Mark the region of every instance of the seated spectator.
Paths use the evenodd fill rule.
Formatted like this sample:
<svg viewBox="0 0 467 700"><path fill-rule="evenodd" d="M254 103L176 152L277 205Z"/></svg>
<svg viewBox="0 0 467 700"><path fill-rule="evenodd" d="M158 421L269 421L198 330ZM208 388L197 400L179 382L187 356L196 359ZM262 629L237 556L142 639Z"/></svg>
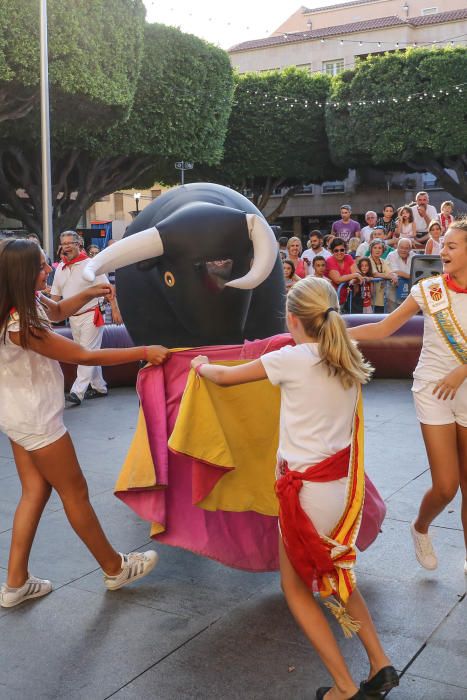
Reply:
<svg viewBox="0 0 467 700"><path fill-rule="evenodd" d="M356 237L352 237L349 241L348 246L348 254L352 256L351 257L355 259L356 257L356 252L360 244L360 239Z"/></svg>
<svg viewBox="0 0 467 700"><path fill-rule="evenodd" d="M416 236L416 228L412 208L406 204L398 209L398 215L395 233L398 238L402 237L410 240L413 247Z"/></svg>
<svg viewBox="0 0 467 700"><path fill-rule="evenodd" d="M325 234L323 237L323 248L328 251L330 250L330 246L332 242L335 238L335 234Z"/></svg>
<svg viewBox="0 0 467 700"><path fill-rule="evenodd" d="M287 246L287 253L288 251L287 259L292 261L294 265L295 269L295 273L298 277L303 278L307 275L308 267L304 260L299 257L302 253L302 246L301 242L299 238L294 236L288 239Z"/></svg>
<svg viewBox="0 0 467 700"><path fill-rule="evenodd" d="M368 258L362 257L357 262L357 267L362 277L362 281L352 280L350 283L352 287L352 305L351 309L352 313L373 313L372 297L373 291L371 280L373 276L370 261Z"/></svg>
<svg viewBox="0 0 467 700"><path fill-rule="evenodd" d="M96 256L100 251L100 249L97 245L91 244L87 249L87 251L88 257L92 258Z"/></svg>
<svg viewBox="0 0 467 700"><path fill-rule="evenodd" d="M376 226L374 231L372 235L372 240L376 240L376 239L380 240L383 244L384 249L381 258L386 259L389 254L395 249L387 244L387 242L384 238L384 233L382 227ZM370 245L364 255L368 258L370 255Z"/></svg>
<svg viewBox="0 0 467 700"><path fill-rule="evenodd" d="M371 210L366 212L365 216L365 220L367 225L361 229L361 241L369 243L371 239L371 235L377 222L377 213Z"/></svg>
<svg viewBox="0 0 467 700"><path fill-rule="evenodd" d="M313 275L313 259L318 255L325 258L330 257L331 253L323 248L323 234L319 230L315 230L310 233L309 240L310 248L304 251L301 257L308 266L307 271L309 275Z"/></svg>
<svg viewBox="0 0 467 700"><path fill-rule="evenodd" d="M283 264L284 278L285 283L286 291L287 292L293 287L295 283L301 279L295 274L295 267L293 262L289 259L285 259L282 264Z"/></svg>
<svg viewBox="0 0 467 700"><path fill-rule="evenodd" d="M358 271L354 260L350 255L346 254L346 244L341 238L335 238L331 244L332 256L326 260L326 273L336 290L342 283L349 282L354 279L361 281L361 277ZM347 288L343 287L340 293L340 304L344 305L347 299Z"/></svg>
<svg viewBox="0 0 467 700"><path fill-rule="evenodd" d="M326 277L326 259L323 255L318 255L313 258L312 265L312 273L316 277L322 278Z"/></svg>
<svg viewBox="0 0 467 700"><path fill-rule="evenodd" d="M454 221L454 217L452 213L454 208L454 203L451 201L444 201L441 205L439 217L439 220L441 224L442 231L442 235L444 235L449 227Z"/></svg>
<svg viewBox="0 0 467 700"><path fill-rule="evenodd" d="M441 238L442 236L442 229L441 224L438 220L434 220L429 223L428 230L429 238L426 244L425 250L425 254L430 255L440 255L442 244Z"/></svg>
<svg viewBox="0 0 467 700"><path fill-rule="evenodd" d="M346 243L353 237L357 237L360 238L361 232L359 223L351 218L351 207L349 204L345 204L340 207L341 219L332 224L331 233L333 234Z"/></svg>
<svg viewBox="0 0 467 700"><path fill-rule="evenodd" d="M428 226L432 220L437 219L438 215L435 207L429 204L429 196L427 192L423 191L417 193L416 198L416 203L412 208L416 229L415 248L419 250L423 250L429 237L428 230Z"/></svg>
<svg viewBox="0 0 467 700"><path fill-rule="evenodd" d="M283 260L287 258L287 245L288 239L286 236L282 236L278 238L279 253L282 260Z"/></svg>
<svg viewBox="0 0 467 700"><path fill-rule="evenodd" d="M375 238L370 242L369 258L373 277L390 281L393 285L397 284L398 279L396 274L394 274L388 264L382 257L385 245L383 240ZM385 303L384 299L385 291L385 281L378 283L374 283L374 309L375 313L384 313L385 309L384 307Z"/></svg>
<svg viewBox="0 0 467 700"><path fill-rule="evenodd" d="M386 261L390 268L398 277L398 288L392 287L388 289L387 300L387 311L389 313L399 306L408 295L411 265L411 261L414 253L411 240L403 237L399 239L397 249L393 251L387 256Z"/></svg>

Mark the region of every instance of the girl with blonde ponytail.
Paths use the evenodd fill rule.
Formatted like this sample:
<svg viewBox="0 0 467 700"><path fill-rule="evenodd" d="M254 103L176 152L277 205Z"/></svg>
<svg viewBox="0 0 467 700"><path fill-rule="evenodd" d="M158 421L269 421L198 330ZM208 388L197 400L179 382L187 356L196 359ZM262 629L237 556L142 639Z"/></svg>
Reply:
<svg viewBox="0 0 467 700"><path fill-rule="evenodd" d="M361 519L364 491L363 455L357 439L361 438L360 387L370 379L372 369L349 336L339 312L336 291L327 280L310 276L296 283L286 298L287 324L295 345L265 354L257 360L236 366L212 365L205 355L192 359L192 366L200 377L225 386L267 379L281 389L280 428L276 489L279 502L279 550L282 587L291 612L333 677L334 687L317 689L316 698L330 700L365 699L368 694L377 694L398 685L398 676L381 645L368 609L356 586L354 571L356 538ZM356 630L370 660L369 679L357 686L352 678L325 616L312 594L317 589L325 599L333 595L338 603L324 603L337 618L347 637Z"/></svg>

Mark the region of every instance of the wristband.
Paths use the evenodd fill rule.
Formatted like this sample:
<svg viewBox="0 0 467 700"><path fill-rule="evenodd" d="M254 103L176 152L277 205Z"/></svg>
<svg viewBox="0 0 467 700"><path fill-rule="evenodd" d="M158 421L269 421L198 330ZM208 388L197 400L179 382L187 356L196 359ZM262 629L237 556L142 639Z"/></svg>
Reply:
<svg viewBox="0 0 467 700"><path fill-rule="evenodd" d="M148 350L147 346L143 346L143 358L145 362L148 362Z"/></svg>
<svg viewBox="0 0 467 700"><path fill-rule="evenodd" d="M200 372L201 367L202 367L207 363L202 363L198 365L197 365L195 369L195 373L200 377L202 377L201 373Z"/></svg>

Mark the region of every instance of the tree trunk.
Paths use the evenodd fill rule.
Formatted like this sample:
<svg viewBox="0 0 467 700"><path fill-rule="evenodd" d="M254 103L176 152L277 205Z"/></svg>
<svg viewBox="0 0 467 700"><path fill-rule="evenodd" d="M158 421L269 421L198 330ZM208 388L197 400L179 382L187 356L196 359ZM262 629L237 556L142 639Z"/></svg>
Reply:
<svg viewBox="0 0 467 700"><path fill-rule="evenodd" d="M457 156L459 157L446 158L441 162L435 159L419 162L415 162L409 161L407 164L411 169L417 172L431 172L436 176L443 188L453 196L467 204L467 178L466 174L467 166L467 156ZM455 171L458 179L453 178L445 169L446 168Z"/></svg>

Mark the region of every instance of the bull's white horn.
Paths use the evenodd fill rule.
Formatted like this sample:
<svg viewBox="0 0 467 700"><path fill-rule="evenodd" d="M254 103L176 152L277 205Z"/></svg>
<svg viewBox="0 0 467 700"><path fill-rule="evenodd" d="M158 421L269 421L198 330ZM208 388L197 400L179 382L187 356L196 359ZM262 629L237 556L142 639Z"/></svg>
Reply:
<svg viewBox="0 0 467 700"><path fill-rule="evenodd" d="M242 277L227 283L226 286L242 289L253 289L260 285L270 274L276 262L278 253L278 248L276 239L272 230L264 218L255 214L247 214L246 216L249 235L253 245L253 263L248 273Z"/></svg>
<svg viewBox="0 0 467 700"><path fill-rule="evenodd" d="M112 271L150 258L161 256L164 252L163 245L158 229L153 227L124 238L116 242L111 246L105 249L99 253L87 263L83 270L82 275L84 279L90 282L94 282L96 275Z"/></svg>

